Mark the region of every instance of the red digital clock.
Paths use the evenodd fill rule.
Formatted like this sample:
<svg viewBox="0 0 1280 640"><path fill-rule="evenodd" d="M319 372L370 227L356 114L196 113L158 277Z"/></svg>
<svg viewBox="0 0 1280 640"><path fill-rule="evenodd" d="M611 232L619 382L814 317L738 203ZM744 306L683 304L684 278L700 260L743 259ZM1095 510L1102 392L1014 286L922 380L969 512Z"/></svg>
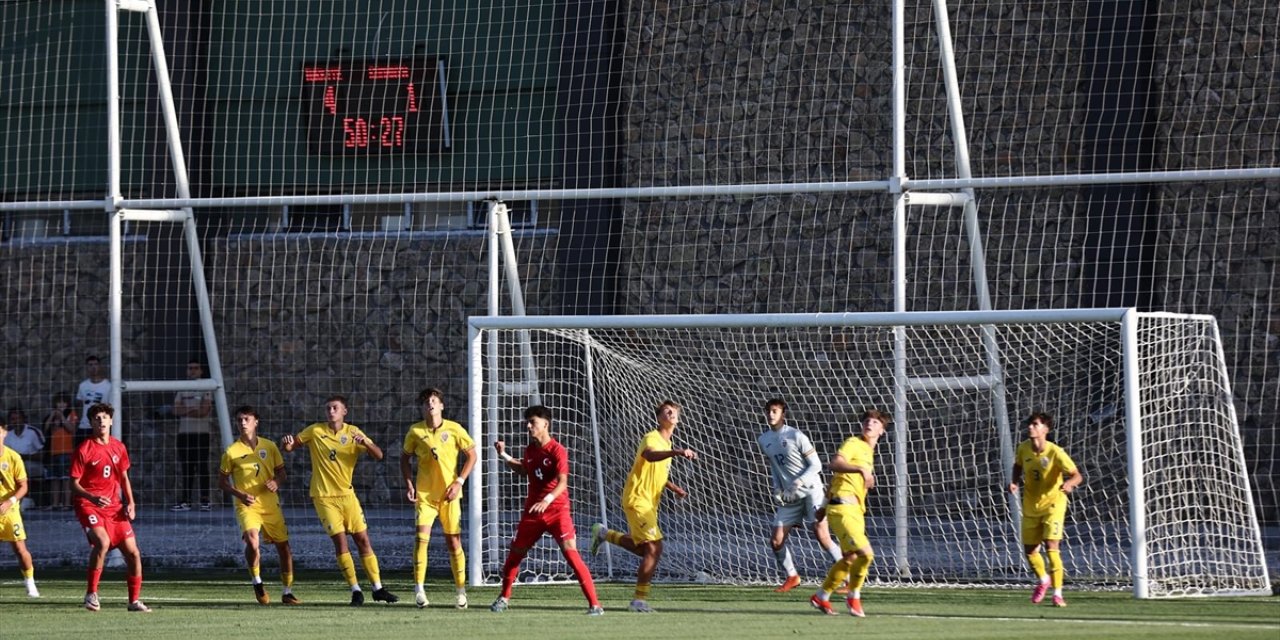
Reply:
<svg viewBox="0 0 1280 640"><path fill-rule="evenodd" d="M323 155L417 154L443 151L451 147L444 87L445 70L444 61L437 58L416 57L400 59L345 60L304 63L301 74L303 119L311 152Z"/></svg>

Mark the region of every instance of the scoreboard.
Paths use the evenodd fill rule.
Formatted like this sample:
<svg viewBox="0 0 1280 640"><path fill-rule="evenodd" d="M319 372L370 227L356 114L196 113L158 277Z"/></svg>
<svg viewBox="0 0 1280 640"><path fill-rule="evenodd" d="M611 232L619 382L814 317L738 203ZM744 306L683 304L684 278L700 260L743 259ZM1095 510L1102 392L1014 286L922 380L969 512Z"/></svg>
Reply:
<svg viewBox="0 0 1280 640"><path fill-rule="evenodd" d="M448 126L444 60L431 56L395 59L341 60L304 63L301 70L303 124L310 152L318 155L345 156L439 153L452 147Z"/></svg>

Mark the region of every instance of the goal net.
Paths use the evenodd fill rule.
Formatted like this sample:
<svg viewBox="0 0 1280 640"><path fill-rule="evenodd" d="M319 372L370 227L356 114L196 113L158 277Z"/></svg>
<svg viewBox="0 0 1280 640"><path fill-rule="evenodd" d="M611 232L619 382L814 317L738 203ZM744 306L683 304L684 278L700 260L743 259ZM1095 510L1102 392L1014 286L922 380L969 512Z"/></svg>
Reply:
<svg viewBox="0 0 1280 640"><path fill-rule="evenodd" d="M666 398L684 406L674 442L699 452L699 460L673 462L671 479L691 492L685 500L663 497L660 523L667 540L657 580L752 584L780 580L768 542L773 512L767 467L756 443L766 400L777 396L789 402L788 422L808 434L825 463L852 433L864 407L890 411L895 419L876 454L876 487L868 498L868 535L878 555L870 576L872 585L1023 585L1029 580L1019 537L1018 506L1007 490L1013 447L1026 436L1020 421L1032 409L1050 412L1057 423L1049 438L1067 449L1086 478L1071 499L1063 558L1072 585L1132 589L1141 597L1266 592L1269 584L1216 326L1213 317L1080 309L1075 311L785 315L471 318L471 423L484 442L503 439L518 456L527 441L520 413L529 404L543 403L555 411L552 434L570 450L572 504L580 541L595 521L626 529L618 498L639 441L655 425L654 407ZM490 447L483 462L483 503L472 503L475 558L486 581L496 581L525 496L525 479L504 470ZM522 565L524 582L566 579L569 572L552 541L544 540ZM810 581L822 578L830 562L809 534L798 529L789 542L799 570ZM592 567L598 578L631 579L638 560L606 544Z"/></svg>

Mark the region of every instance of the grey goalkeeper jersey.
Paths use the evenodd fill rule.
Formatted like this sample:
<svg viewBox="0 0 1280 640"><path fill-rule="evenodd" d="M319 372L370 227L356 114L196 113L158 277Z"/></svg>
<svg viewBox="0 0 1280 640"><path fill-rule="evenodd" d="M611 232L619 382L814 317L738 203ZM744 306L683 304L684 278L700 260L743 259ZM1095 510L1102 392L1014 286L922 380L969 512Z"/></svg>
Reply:
<svg viewBox="0 0 1280 640"><path fill-rule="evenodd" d="M814 447L808 437L801 431L788 425L784 425L777 430L768 429L759 435L757 440L769 463L775 490L786 490L795 485L808 489L821 488L821 464L814 453ZM796 483L797 478L802 482Z"/></svg>

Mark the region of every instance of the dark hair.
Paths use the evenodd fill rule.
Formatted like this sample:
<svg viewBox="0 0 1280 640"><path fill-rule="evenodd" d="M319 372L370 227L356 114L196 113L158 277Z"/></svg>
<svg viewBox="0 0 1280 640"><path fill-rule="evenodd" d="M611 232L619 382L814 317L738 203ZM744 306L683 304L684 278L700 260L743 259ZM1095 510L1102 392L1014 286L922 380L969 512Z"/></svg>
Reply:
<svg viewBox="0 0 1280 640"><path fill-rule="evenodd" d="M783 414L786 415L788 408L787 403L783 400L779 398L774 398L767 401L764 406L766 411L775 406L777 406L781 408Z"/></svg>
<svg viewBox="0 0 1280 640"><path fill-rule="evenodd" d="M256 409L250 405L242 405L235 410L233 415L242 415L251 416L256 420L260 421L260 417Z"/></svg>
<svg viewBox="0 0 1280 640"><path fill-rule="evenodd" d="M655 410L655 417L660 416L662 411L666 407L673 407L679 411L683 411L681 405L672 400L665 400L659 404Z"/></svg>
<svg viewBox="0 0 1280 640"><path fill-rule="evenodd" d="M534 417L545 419L548 423L549 426L552 421L552 412L548 407L540 405L535 405L527 408L524 412L524 418L526 421Z"/></svg>
<svg viewBox="0 0 1280 640"><path fill-rule="evenodd" d="M1054 425L1052 416L1042 411L1034 411L1029 414L1024 423L1024 426L1028 426L1032 423L1038 421L1043 422L1046 426L1048 428L1052 430Z"/></svg>
<svg viewBox="0 0 1280 640"><path fill-rule="evenodd" d="M346 397L342 395L335 394L328 397L325 402L326 405L331 402L337 401L342 403L344 407L349 409L350 406Z"/></svg>
<svg viewBox="0 0 1280 640"><path fill-rule="evenodd" d="M70 407L72 403L70 395L64 392L57 392L52 397L52 404L56 405L56 404L60 402L64 402Z"/></svg>
<svg viewBox="0 0 1280 640"><path fill-rule="evenodd" d="M114 416L114 408L109 403L99 402L90 406L86 413L86 414L91 421L97 414L104 413L110 416Z"/></svg>
<svg viewBox="0 0 1280 640"><path fill-rule="evenodd" d="M890 415L876 408L867 408L862 413L859 419L860 422L870 418L878 419L886 427L893 421Z"/></svg>
<svg viewBox="0 0 1280 640"><path fill-rule="evenodd" d="M86 357L85 362L87 364L93 362L99 363L101 362L98 356L90 354Z"/></svg>
<svg viewBox="0 0 1280 640"><path fill-rule="evenodd" d="M432 397L437 397L443 404L444 400L444 396L442 391L436 388L425 388L417 395L417 402L420 404L425 403Z"/></svg>

